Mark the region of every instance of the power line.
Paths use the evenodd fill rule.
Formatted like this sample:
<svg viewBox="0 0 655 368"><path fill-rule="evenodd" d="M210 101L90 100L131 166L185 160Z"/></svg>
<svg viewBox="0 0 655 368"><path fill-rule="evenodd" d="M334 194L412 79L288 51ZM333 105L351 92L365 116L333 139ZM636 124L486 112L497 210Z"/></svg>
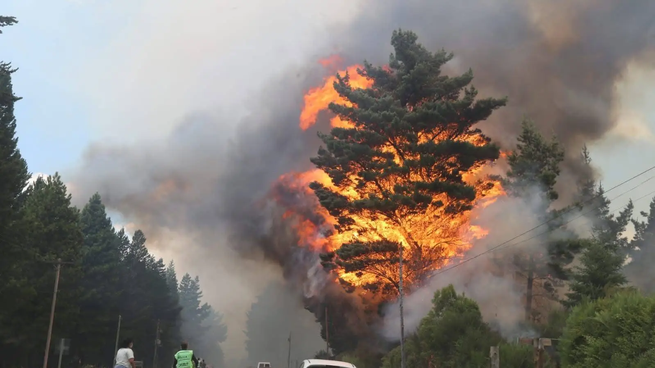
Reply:
<svg viewBox="0 0 655 368"><path fill-rule="evenodd" d="M550 223L555 220L572 211L577 207L574 206L559 213L554 217L503 242L480 253L465 259L458 263L437 271L430 276L430 278L441 274L451 270L471 261L505 246L511 246L521 244L540 236L541 236L553 231L555 229L550 229L544 232L523 240L517 243L509 244L515 240L541 227ZM626 184L643 175L655 169L655 165L629 178L605 191L579 203L580 206L591 202L597 199L603 195ZM609 200L612 201L632 191L651 180L655 177L654 175L634 187ZM574 218L564 223L557 228L559 228L587 214L589 212L585 212ZM643 199L645 197L655 193L655 190L646 195L638 198L636 201ZM619 209L615 209L612 213L617 211Z"/></svg>
<svg viewBox="0 0 655 368"><path fill-rule="evenodd" d="M521 244L528 241L540 236L545 235L555 230L556 229L550 229L546 231L531 237L523 240L517 243L505 245L508 247ZM592 213L591 209L590 211L584 212L568 221L557 227L560 228L564 226L571 223L587 214ZM642 199L648 196L655 194L655 191L648 192L649 193L634 200L633 199L633 203ZM622 193L619 195L609 200L612 201L629 192L635 189L641 185L635 187L628 191ZM615 213L623 208L617 208L609 212L610 214Z"/></svg>
<svg viewBox="0 0 655 368"><path fill-rule="evenodd" d="M550 229L514 244L502 244L507 247L521 244L540 236L545 235L574 221L592 212L592 210L588 210L590 211L583 212L577 216L563 223L554 229ZM636 189L642 185L655 178L655 176L652 176L634 187L614 197L609 200L611 202L632 191ZM645 197L655 193L655 191L650 192L644 196L638 198L633 201L639 201ZM621 208L614 209L608 213L613 213L620 210ZM491 249L492 251L497 249L502 248L502 246L498 246Z"/></svg>

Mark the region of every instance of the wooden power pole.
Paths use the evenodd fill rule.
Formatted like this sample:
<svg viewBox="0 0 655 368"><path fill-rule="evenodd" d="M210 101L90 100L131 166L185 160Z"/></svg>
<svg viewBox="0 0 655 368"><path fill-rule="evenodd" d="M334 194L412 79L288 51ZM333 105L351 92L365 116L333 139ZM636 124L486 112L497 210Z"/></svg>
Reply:
<svg viewBox="0 0 655 368"><path fill-rule="evenodd" d="M290 368L290 364L291 348L291 332L290 332L288 340L288 355L287 364L287 368Z"/></svg>
<svg viewBox="0 0 655 368"><path fill-rule="evenodd" d="M154 345L153 366L153 368L157 368L158 364L157 360L158 356L158 349L160 341L160 321L158 318L156 325L155 345Z"/></svg>
<svg viewBox="0 0 655 368"><path fill-rule="evenodd" d="M326 353L329 357L329 336L328 317L328 308L326 305L325 310L325 320L326 338Z"/></svg>
<svg viewBox="0 0 655 368"><path fill-rule="evenodd" d="M548 338L520 338L519 343L533 346L533 359L535 368L543 368L545 361L545 347L552 346L552 339Z"/></svg>
<svg viewBox="0 0 655 368"><path fill-rule="evenodd" d="M51 308L50 318L48 330L47 335L45 351L44 356L43 368L47 368L48 362L49 352L51 343L52 331L53 327L56 304L61 268L62 264L74 264L71 262L64 262L60 259L56 259L58 260L54 262L46 262L55 264L56 268L56 275L55 279L53 296Z"/></svg>
<svg viewBox="0 0 655 368"><path fill-rule="evenodd" d="M119 340L121 325L122 316L120 315L118 315L118 322L116 336L115 344L114 355L112 366L115 366L116 360L116 355L118 348Z"/></svg>
<svg viewBox="0 0 655 368"><path fill-rule="evenodd" d="M500 368L499 350L499 346L491 346L490 349L490 354L491 368Z"/></svg>
<svg viewBox="0 0 655 368"><path fill-rule="evenodd" d="M545 347L553 345L551 339L547 338L540 338L534 340L534 364L535 368L543 368L545 361Z"/></svg>

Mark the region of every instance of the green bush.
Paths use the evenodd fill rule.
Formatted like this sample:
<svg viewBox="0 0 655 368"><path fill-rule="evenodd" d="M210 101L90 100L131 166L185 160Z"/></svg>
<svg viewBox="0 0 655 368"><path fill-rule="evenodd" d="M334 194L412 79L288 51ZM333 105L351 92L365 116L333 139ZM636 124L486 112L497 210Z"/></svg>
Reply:
<svg viewBox="0 0 655 368"><path fill-rule="evenodd" d="M500 344L500 366L504 368L534 368L534 359L533 361L534 350L531 345L517 344Z"/></svg>
<svg viewBox="0 0 655 368"><path fill-rule="evenodd" d="M407 338L405 346L406 358L406 368L424 368L428 367L451 368L486 368L489 364L489 347L495 345L501 340L499 336L493 332L483 320L478 305L472 300L456 293L452 285L434 293L433 308L421 322L417 333ZM396 368L400 366L400 348L398 347L387 354L383 360L383 368Z"/></svg>
<svg viewBox="0 0 655 368"><path fill-rule="evenodd" d="M560 346L560 351L564 368L647 368L655 367L655 298L645 296L633 291L626 291L607 298L591 302L585 302L574 308L567 322Z"/></svg>
<svg viewBox="0 0 655 368"><path fill-rule="evenodd" d="M369 349L359 347L353 351L348 352L341 354L338 358L339 360L347 362L354 364L358 368L379 368L381 363L381 358L382 354L378 352L374 352Z"/></svg>

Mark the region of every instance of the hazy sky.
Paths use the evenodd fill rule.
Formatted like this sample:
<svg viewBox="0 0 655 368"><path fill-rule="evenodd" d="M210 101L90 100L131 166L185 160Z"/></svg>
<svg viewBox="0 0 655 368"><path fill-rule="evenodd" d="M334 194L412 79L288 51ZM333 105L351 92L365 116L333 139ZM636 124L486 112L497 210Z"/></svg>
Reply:
<svg viewBox="0 0 655 368"><path fill-rule="evenodd" d="M324 57L318 50L339 49L339 44L328 44L328 27L353 20L366 0L290 0L283 2L258 0L4 0L0 13L17 17L20 24L6 29L0 39L0 59L11 62L20 69L14 76L14 92L24 98L17 105L19 146L32 172L51 174L59 170L64 176L76 167L89 144L100 141L135 142L157 141L165 137L184 116L199 111L239 111L244 109L246 98L280 70ZM655 87L655 71L639 65L630 65L616 91L622 102L618 114L619 125L604 141L590 146L594 162L601 169L605 186L610 187L655 163ZM655 190L654 179L629 194L633 199ZM636 181L610 194L610 198L640 182ZM647 198L636 205L641 209L647 205ZM179 272L190 271L181 263ZM629 197L625 195L615 206ZM235 126L225 126L227 132Z"/></svg>
<svg viewBox="0 0 655 368"><path fill-rule="evenodd" d="M318 58L317 50L325 49L324 35L329 25L356 17L358 1L288 1L282 4L264 0L111 0L4 0L2 13L18 17L19 24L6 30L0 41L3 58L21 69L14 75L15 93L25 98L17 105L18 129L21 149L33 172L52 173L58 170L64 173L76 164L89 142L110 140L137 141L164 137L183 116L198 110L240 109L244 98L282 67ZM601 167L607 186L655 162L655 137L651 131L655 124L655 89L651 84L655 73L636 66L626 71L625 81L617 87L617 93L624 97L617 138L592 147L594 161ZM620 140L621 135L634 141Z"/></svg>

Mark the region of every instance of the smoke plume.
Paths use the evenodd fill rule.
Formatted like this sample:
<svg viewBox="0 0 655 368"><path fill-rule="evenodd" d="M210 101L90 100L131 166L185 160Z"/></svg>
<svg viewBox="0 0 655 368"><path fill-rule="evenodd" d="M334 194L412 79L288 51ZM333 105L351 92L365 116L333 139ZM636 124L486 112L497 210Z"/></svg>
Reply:
<svg viewBox="0 0 655 368"><path fill-rule="evenodd" d="M230 331L241 331L245 322L245 310L271 279L283 279L298 285L298 298L315 298L314 303L321 303L320 285L307 289L307 280L316 281L317 256L301 250L294 235L292 220L283 220L282 211L268 200L276 178L289 171L307 170L319 144L313 129L303 132L297 127L303 93L320 82L327 72L317 63L292 67L263 84L260 92L250 96L247 115L234 113L225 106L216 107L224 112L190 111L166 140L125 145L96 143L88 149L73 180L76 195L83 200L98 190L107 205L143 230L156 248L174 254L206 280L221 279L205 292L217 309L226 314ZM474 0L465 2L450 0L362 0L360 11L351 20L330 28L326 35L347 63L386 63L391 49L389 41L393 28L411 29L418 33L420 42L430 49L444 48L457 56L448 67L449 74L472 68L475 75L474 84L484 96L509 96L509 105L483 124L483 130L507 148L512 146L523 115L531 117L545 134L556 133L567 151L566 167L558 189L566 196L579 173L576 167L580 145L600 139L615 125L613 88L629 62L652 63L655 29L655 2L648 0L619 1L615 0L546 1L532 0ZM515 309L521 303L501 278L490 276L480 285L479 267L470 264L436 279L428 291L451 283L475 299L505 326L512 326L511 316L520 315ZM489 217L487 226L496 229L486 241L492 243L511 237L517 228L527 227L525 216L517 217L517 222L511 224L507 216ZM420 321L423 302L432 295L418 293L408 299L408 313ZM334 53L334 48L326 48L320 58ZM243 349L236 342L225 351ZM327 130L325 120L316 129ZM235 129L225 129L226 125L239 126ZM287 201L295 198L286 193Z"/></svg>

